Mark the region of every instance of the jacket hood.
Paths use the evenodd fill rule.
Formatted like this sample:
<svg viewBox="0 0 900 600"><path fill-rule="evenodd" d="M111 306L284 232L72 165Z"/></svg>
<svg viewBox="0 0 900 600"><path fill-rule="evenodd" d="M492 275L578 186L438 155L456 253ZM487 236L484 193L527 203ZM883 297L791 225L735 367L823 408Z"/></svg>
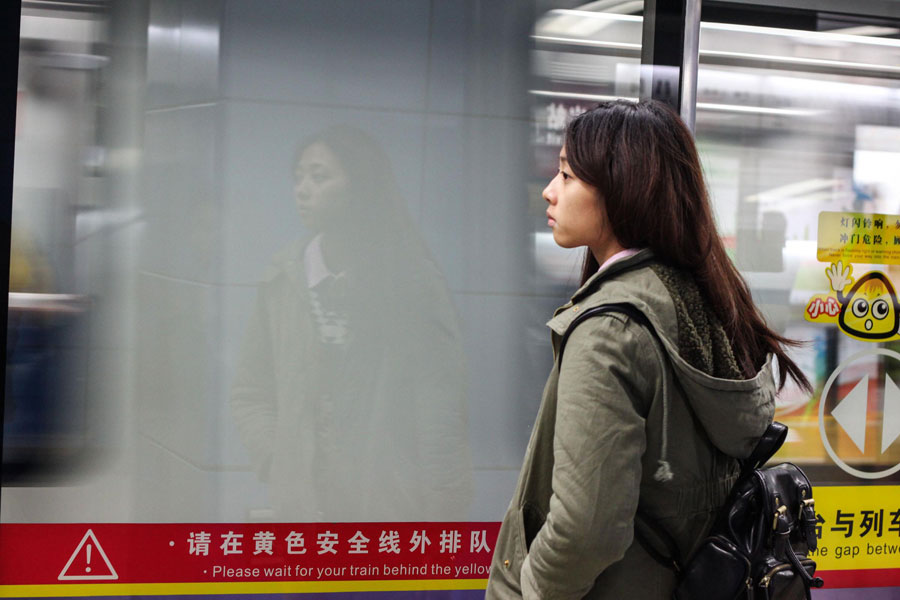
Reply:
<svg viewBox="0 0 900 600"><path fill-rule="evenodd" d="M775 384L772 369L772 355L768 356L763 366L752 379L725 379L714 377L697 369L686 362L674 347L663 338L663 342L679 383L690 405L712 443L725 454L741 459L748 457L773 418L775 406Z"/></svg>
<svg viewBox="0 0 900 600"><path fill-rule="evenodd" d="M730 341L689 275L658 263L650 250L645 250L616 262L596 274L578 290L564 309L577 305L584 309L603 304L620 303L630 304L643 313L653 325L662 344L661 360L667 359L690 406L712 443L725 454L740 459L747 458L774 416L776 388L772 366L773 356L769 354L752 379L743 378L734 358ZM561 336L578 311L562 310L547 324Z"/></svg>

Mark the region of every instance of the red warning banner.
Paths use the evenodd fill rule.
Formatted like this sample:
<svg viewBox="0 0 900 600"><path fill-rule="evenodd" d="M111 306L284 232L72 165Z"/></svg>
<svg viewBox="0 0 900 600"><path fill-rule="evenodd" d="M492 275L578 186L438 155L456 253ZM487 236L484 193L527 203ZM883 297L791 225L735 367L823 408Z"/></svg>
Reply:
<svg viewBox="0 0 900 600"><path fill-rule="evenodd" d="M309 581L486 579L500 523L217 524L0 524L0 585L19 586L75 583L192 583L277 581Z"/></svg>
<svg viewBox="0 0 900 600"><path fill-rule="evenodd" d="M500 524L495 522L457 523L257 524L0 524L0 597L135 596L273 594L422 590L483 590L489 575L490 563ZM829 588L883 587L897 584L900 569L860 569L855 563L836 570L825 567L819 572Z"/></svg>

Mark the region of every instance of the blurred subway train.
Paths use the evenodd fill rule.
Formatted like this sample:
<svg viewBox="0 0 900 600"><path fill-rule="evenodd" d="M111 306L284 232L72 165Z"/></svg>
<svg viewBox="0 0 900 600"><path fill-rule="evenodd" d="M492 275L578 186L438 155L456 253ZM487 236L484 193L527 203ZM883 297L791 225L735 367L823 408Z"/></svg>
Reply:
<svg viewBox="0 0 900 600"><path fill-rule="evenodd" d="M383 147L397 179L397 193L452 299L467 363L466 435L472 458L472 518L488 519L507 499L538 395L517 401L538 387L547 363L544 322L576 282L580 256L556 247L545 227L541 188L554 171L566 120L600 100L640 96L643 3L621 1L508 3L431 7L426 3L291 3L291 2L23 1L21 18L3 448L3 519L39 521L76 513L68 496L124 519L225 519L270 519L274 513L272 493L251 458L229 407L261 280L274 277L269 260L293 239L308 233L295 205L296 163L306 142L332 124L363 129ZM722 236L767 318L781 333L812 341L794 354L820 392L829 374L863 343L803 319L804 304L828 285L816 256L818 217L823 210L900 214L900 16L876 2L844 7L798 2L705 2L700 32L695 131ZM789 388L780 398L779 415L792 423L786 454L835 482L846 478L817 446L816 399ZM185 484L196 501L178 504L163 492ZM900 457L859 453L854 464L877 465ZM61 488L38 500L37 488ZM871 373L885 369L873 358Z"/></svg>

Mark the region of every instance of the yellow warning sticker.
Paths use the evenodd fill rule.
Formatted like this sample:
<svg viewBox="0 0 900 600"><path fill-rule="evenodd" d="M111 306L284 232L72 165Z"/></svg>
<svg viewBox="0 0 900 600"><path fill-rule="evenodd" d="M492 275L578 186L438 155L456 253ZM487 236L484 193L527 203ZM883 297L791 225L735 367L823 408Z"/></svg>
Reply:
<svg viewBox="0 0 900 600"><path fill-rule="evenodd" d="M900 215L842 212L826 212L819 213L817 259L822 262L832 262L882 264L900 264Z"/></svg>
<svg viewBox="0 0 900 600"><path fill-rule="evenodd" d="M900 486L836 486L832 487L814 487L813 492L816 507L818 548L812 555L820 570L875 569L891 569L900 568Z"/></svg>
<svg viewBox="0 0 900 600"><path fill-rule="evenodd" d="M853 274L853 266L837 260L824 270L831 286L831 291L827 294L816 294L808 301L804 316L807 321L821 323L836 323L844 334L862 341L879 342L900 339L900 304L895 287L887 275L879 271L870 271L856 278Z"/></svg>

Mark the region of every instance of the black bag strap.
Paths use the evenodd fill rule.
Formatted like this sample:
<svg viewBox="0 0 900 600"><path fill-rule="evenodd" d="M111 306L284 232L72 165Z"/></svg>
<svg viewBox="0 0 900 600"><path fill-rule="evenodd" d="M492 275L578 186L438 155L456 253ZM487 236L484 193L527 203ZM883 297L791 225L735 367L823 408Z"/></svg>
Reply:
<svg viewBox="0 0 900 600"><path fill-rule="evenodd" d="M747 459L741 461L741 476L744 476L756 469L761 467L778 451L783 444L787 436L788 431L788 427L778 422L772 422L762 435L753 451Z"/></svg>
<svg viewBox="0 0 900 600"><path fill-rule="evenodd" d="M634 531L634 537L642 547L656 562L680 576L685 564L681 558L681 553L674 538L663 528L653 522L642 509L638 508L635 516ZM666 553L660 552L659 547L660 542L665 548ZM651 537L659 542L657 544L650 541Z"/></svg>
<svg viewBox="0 0 900 600"><path fill-rule="evenodd" d="M639 310L632 305L627 303L609 303L590 308L586 310L576 317L569 325L564 333L560 342L559 350L557 356L557 362L560 367L566 344L571 334L578 325L586 319L609 313L617 313L624 314L639 323L647 329L661 345L662 343L656 330L647 317Z"/></svg>

